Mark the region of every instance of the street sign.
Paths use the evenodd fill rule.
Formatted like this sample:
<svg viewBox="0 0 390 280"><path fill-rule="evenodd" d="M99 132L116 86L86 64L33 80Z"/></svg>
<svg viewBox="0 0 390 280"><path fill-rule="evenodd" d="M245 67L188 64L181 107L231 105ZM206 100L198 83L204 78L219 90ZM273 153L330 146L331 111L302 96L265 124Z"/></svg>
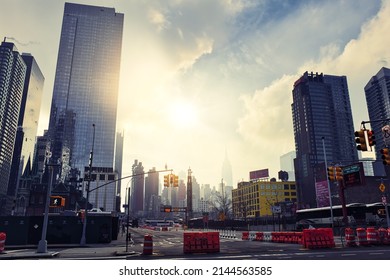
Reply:
<svg viewBox="0 0 390 280"><path fill-rule="evenodd" d="M350 166L345 166L342 168L343 172L343 176L344 186L345 188L360 185L365 185L365 182L364 171L362 163L357 163L359 164L348 165Z"/></svg>
<svg viewBox="0 0 390 280"><path fill-rule="evenodd" d="M385 186L382 182L379 187L380 191L383 192L385 191Z"/></svg>

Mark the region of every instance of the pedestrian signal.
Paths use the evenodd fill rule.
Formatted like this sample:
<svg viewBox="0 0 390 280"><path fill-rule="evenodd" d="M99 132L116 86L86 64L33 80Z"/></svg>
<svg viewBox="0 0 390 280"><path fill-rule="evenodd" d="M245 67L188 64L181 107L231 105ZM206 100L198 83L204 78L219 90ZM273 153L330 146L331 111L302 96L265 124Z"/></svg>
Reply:
<svg viewBox="0 0 390 280"><path fill-rule="evenodd" d="M64 207L65 205L65 198L64 198L60 196L50 196L50 205L48 206L53 207Z"/></svg>

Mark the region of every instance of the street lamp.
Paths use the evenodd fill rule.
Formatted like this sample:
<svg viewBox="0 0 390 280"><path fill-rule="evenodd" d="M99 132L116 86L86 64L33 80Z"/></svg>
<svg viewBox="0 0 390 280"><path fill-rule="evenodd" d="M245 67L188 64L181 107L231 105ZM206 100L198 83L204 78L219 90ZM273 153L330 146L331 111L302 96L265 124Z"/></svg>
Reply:
<svg viewBox="0 0 390 280"><path fill-rule="evenodd" d="M90 154L89 165L89 172L87 186L86 193L86 197L85 210L83 228L82 235L80 243L81 246L85 246L86 244L86 230L88 211L88 204L90 189L90 185L92 174L93 150L94 151L95 131L95 124L93 124L93 137L92 146Z"/></svg>
<svg viewBox="0 0 390 280"><path fill-rule="evenodd" d="M327 181L329 197L330 211L331 219L331 223L332 229L333 231L334 225L333 211L332 204L332 196L331 191L330 184L328 176L327 177ZM325 142L324 144L325 139L326 138L322 137L323 151L324 155L325 169L326 171L328 167L327 164L327 160L325 146Z"/></svg>
<svg viewBox="0 0 390 280"><path fill-rule="evenodd" d="M48 218L49 206L50 200L51 190L53 179L53 168L54 164L49 164L48 161L50 160L51 156L51 152L46 152L46 165L49 169L50 174L49 175L50 177L47 189L46 198L45 211L44 220L42 228L42 232L41 239L38 244L37 253L47 253L47 245L46 234L47 236Z"/></svg>
<svg viewBox="0 0 390 280"><path fill-rule="evenodd" d="M126 252L128 252L128 246L129 230L130 212L130 188L129 183L133 182L132 181L132 179L130 179L127 184L126 189L126 197L127 209L126 226L126 237L125 235L126 241Z"/></svg>

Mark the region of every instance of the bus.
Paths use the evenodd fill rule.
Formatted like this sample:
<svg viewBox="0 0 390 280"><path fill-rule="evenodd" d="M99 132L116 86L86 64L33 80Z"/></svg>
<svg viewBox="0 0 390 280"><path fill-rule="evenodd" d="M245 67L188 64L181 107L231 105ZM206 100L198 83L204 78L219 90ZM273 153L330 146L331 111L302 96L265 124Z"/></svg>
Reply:
<svg viewBox="0 0 390 280"><path fill-rule="evenodd" d="M155 219L148 219L144 221L145 226L154 227L172 227L174 226L174 222L173 220Z"/></svg>
<svg viewBox="0 0 390 280"><path fill-rule="evenodd" d="M333 225L337 227L343 225L343 211L341 205L336 205L331 207L325 207L302 209L296 211L296 229L299 230L312 227L316 228L319 227L332 227L331 210L333 214ZM386 214L384 205L381 203L363 204L365 203L352 203L346 205L347 213L347 218L349 226L356 226L360 225L363 226L367 225L378 226L382 226L386 221Z"/></svg>

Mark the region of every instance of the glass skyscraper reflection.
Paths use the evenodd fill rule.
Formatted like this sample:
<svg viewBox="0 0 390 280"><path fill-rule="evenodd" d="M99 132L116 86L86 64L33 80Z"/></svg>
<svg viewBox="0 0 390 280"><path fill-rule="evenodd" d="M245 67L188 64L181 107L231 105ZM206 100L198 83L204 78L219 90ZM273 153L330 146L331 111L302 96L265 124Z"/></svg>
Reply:
<svg viewBox="0 0 390 280"><path fill-rule="evenodd" d="M95 133L93 167L113 167L115 144L118 90L124 14L116 13L114 8L99 7L79 4L65 3L54 87L49 126L49 135L51 142L52 160L62 163L61 179L63 180L71 168L76 168L83 172L85 166L88 166L94 131L93 124L95 125Z"/></svg>

